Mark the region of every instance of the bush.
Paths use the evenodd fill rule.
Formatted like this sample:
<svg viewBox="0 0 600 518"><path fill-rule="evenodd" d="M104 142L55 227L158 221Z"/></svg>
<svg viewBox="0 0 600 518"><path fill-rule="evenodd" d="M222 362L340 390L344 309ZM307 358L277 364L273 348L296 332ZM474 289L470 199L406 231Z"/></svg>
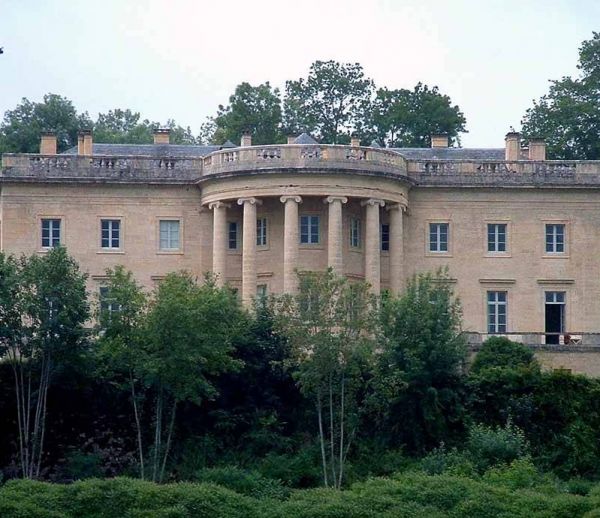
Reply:
<svg viewBox="0 0 600 518"><path fill-rule="evenodd" d="M491 467L502 464L509 464L513 461L527 455L528 447L525 437L522 431L509 422L503 427L490 427L480 424L475 425L470 428L466 449L472 462L477 470L482 473Z"/></svg>
<svg viewBox="0 0 600 518"><path fill-rule="evenodd" d="M248 471L232 466L217 468L208 468L197 471L193 479L198 482L213 483L227 488L241 494L258 498L268 498L283 499L289 495L289 489L283 486L281 480L267 478L256 471Z"/></svg>
<svg viewBox="0 0 600 518"><path fill-rule="evenodd" d="M494 367L514 369L523 368L540 368L532 350L521 343L515 342L503 337L491 337L484 342L480 350L476 355L471 367L471 372L478 373L485 369Z"/></svg>
<svg viewBox="0 0 600 518"><path fill-rule="evenodd" d="M455 448L447 452L442 444L441 448L437 448L421 459L420 467L426 474L433 475L447 474L467 476L472 476L475 470L473 464L467 454L460 452Z"/></svg>

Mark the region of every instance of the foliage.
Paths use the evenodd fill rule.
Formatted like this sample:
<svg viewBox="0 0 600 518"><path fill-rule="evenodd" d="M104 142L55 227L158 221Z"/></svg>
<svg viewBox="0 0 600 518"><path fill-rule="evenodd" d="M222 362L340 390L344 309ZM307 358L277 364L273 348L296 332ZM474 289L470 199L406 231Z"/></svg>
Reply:
<svg viewBox="0 0 600 518"><path fill-rule="evenodd" d="M466 345L460 331L461 314L460 303L454 296L446 272L438 271L436 275L420 274L410 281L403 295L398 298L384 299L381 312L382 326L382 335L379 343L382 350L374 378L374 393L372 401L379 425L383 428L386 444L393 446L406 445L410 452L420 453L461 432L465 416L462 372L466 354Z"/></svg>
<svg viewBox="0 0 600 518"><path fill-rule="evenodd" d="M365 76L362 66L358 63L341 63L332 60L328 61L315 61L310 68L308 77L286 82L284 105L284 125L288 133L308 132L313 134L323 142L337 144L348 142L351 133L357 129L358 121L363 120L369 106L374 86L373 81Z"/></svg>
<svg viewBox="0 0 600 518"><path fill-rule="evenodd" d="M40 135L43 131L52 131L56 133L58 151L61 152L72 146L77 144L77 134L79 129L91 127L91 121L87 113L78 114L72 102L68 99L59 95L49 93L43 96L43 102L34 102L24 98L14 109L6 112L0 128L0 154L5 152L26 153L39 153Z"/></svg>
<svg viewBox="0 0 600 518"><path fill-rule="evenodd" d="M363 137L367 139L374 139L388 147L431 147L431 134L447 134L451 144L457 141L459 133L465 132L466 119L457 105L452 105L449 96L441 94L437 87L430 88L426 85L419 83L412 90L404 89L390 90L383 88L378 89L362 129Z"/></svg>
<svg viewBox="0 0 600 518"><path fill-rule="evenodd" d="M283 296L276 303L276 313L280 330L288 338L291 348L291 364L301 391L315 403L323 468L323 479L325 486L341 487L346 458L356 432L361 406L359 395L362 389L364 368L371 360L374 343L373 336L376 321L375 300L369 293L366 283L349 283L347 279L336 275L330 267L325 273L309 272L300 274L298 294L291 296Z"/></svg>
<svg viewBox="0 0 600 518"><path fill-rule="evenodd" d="M260 472L244 470L233 466L227 466L219 468L208 468L200 470L196 472L193 480L198 482L213 483L232 490L238 493L258 498L269 498L282 499L288 496L290 492L279 480L265 477Z"/></svg>
<svg viewBox="0 0 600 518"><path fill-rule="evenodd" d="M546 139L548 157L554 159L572 160L576 159L595 160L600 158L600 33L594 32L592 38L583 42L579 50L579 62L577 67L580 71L580 78L565 77L550 81L551 85L548 93L544 95L527 110L522 122L524 134L529 137L542 137Z"/></svg>
<svg viewBox="0 0 600 518"><path fill-rule="evenodd" d="M217 115L214 119L215 130L211 141L221 144L228 140L238 143L243 133L247 131L252 134L253 144L273 144L281 142L282 138L281 127L282 115L280 94L277 88L273 89L269 82L256 86L244 82L236 86L234 94L229 97L229 102L227 106L219 105Z"/></svg>
<svg viewBox="0 0 600 518"><path fill-rule="evenodd" d="M481 373L484 369L488 369L496 367L510 369L517 369L522 368L535 370L540 368L532 350L520 343L514 342L504 337L489 337L483 344L470 367L470 371L475 374Z"/></svg>
<svg viewBox="0 0 600 518"><path fill-rule="evenodd" d="M480 473L492 466L496 466L502 464L508 464L517 459L522 458L528 454L528 444L522 431L509 422L503 427L496 427L494 428L479 424L475 425L470 428L466 445L466 450L469 454L471 460Z"/></svg>

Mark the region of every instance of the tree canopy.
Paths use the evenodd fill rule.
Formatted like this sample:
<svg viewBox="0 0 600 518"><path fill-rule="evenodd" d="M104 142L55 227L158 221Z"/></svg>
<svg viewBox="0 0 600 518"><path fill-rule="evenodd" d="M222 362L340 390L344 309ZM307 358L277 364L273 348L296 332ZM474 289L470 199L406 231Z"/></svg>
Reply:
<svg viewBox="0 0 600 518"><path fill-rule="evenodd" d="M566 76L557 80L551 80L549 92L533 103L532 107L527 110L522 122L523 133L527 137L542 137L546 139L548 157L552 159L585 159L589 160L600 159L600 33L594 32L592 38L583 42L579 50L579 62L577 67L580 71L580 77L576 78Z"/></svg>

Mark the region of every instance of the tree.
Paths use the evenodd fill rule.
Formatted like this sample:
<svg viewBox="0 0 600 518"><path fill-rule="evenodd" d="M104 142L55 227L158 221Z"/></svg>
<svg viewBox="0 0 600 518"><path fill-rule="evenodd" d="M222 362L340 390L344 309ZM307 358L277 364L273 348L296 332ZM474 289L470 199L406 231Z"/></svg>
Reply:
<svg viewBox="0 0 600 518"><path fill-rule="evenodd" d="M96 313L99 333L98 354L102 371L102 377L110 379L120 388L130 392L132 407L134 416L140 472L140 478L145 479L145 467L142 422L142 412L144 396L143 378L144 374L142 361L145 343L142 330L147 309L147 297L135 280L132 273L119 266L114 269L108 269L105 291L100 298Z"/></svg>
<svg viewBox="0 0 600 518"><path fill-rule="evenodd" d="M231 358L232 343L236 335L243 330L245 319L238 300L229 289L216 287L214 279L208 278L200 287L188 273L172 273L162 280L150 305L145 326L144 349L139 356L146 384L154 395L154 439L151 455L152 481L163 481L172 440L177 409L180 403L187 401L197 404L216 395L216 390L211 378L225 371L239 367L239 362Z"/></svg>
<svg viewBox="0 0 600 518"><path fill-rule="evenodd" d="M56 132L58 152L62 152L77 143L77 134L79 129L92 127L92 122L86 112L79 114L69 99L55 94L51 93L44 95L43 102L33 102L24 97L21 102L15 109L6 112L0 128L0 154L5 152L24 153L39 153L40 135L43 131L52 131Z"/></svg>
<svg viewBox="0 0 600 518"><path fill-rule="evenodd" d="M565 77L558 80L552 80L549 92L533 103L533 107L528 109L522 121L523 134L527 137L542 137L546 139L548 157L553 159L570 160L580 159L591 160L600 159L600 33L594 32L592 39L584 41L579 50L579 78Z"/></svg>
<svg viewBox="0 0 600 518"><path fill-rule="evenodd" d="M405 445L415 452L421 452L450 438L454 432L461 431L464 414L462 372L466 356L466 344L461 332L461 310L459 301L454 297L446 271L439 271L435 276L429 273L418 275L409 282L404 294L397 298L384 299L382 306L382 334L380 345L382 351L374 379L374 400L377 405L381 425L388 435L388 442L395 446Z"/></svg>
<svg viewBox="0 0 600 518"><path fill-rule="evenodd" d="M284 101L284 125L288 133L297 133L305 131L311 133L324 142L335 144L348 142L351 133L359 127L368 110L374 87L373 81L365 77L362 66L358 63L348 63L342 64L335 61L316 61L311 65L308 77L286 82L286 93Z"/></svg>
<svg viewBox="0 0 600 518"><path fill-rule="evenodd" d="M42 257L36 255L18 262L0 255L0 304L2 345L14 376L19 438L19 459L23 478L38 478L40 474L45 438L48 394L53 375L80 355L86 342L86 332L83 326L89 314L85 288L85 275L81 273L75 261L68 256L64 248L60 247L52 250Z"/></svg>
<svg viewBox="0 0 600 518"><path fill-rule="evenodd" d="M273 144L282 142L281 122L282 118L280 93L277 88L273 89L268 82L255 87L244 81L236 87L234 94L229 97L229 102L227 106L219 105L217 116L214 118L215 130L211 140L221 144L228 140L239 142L243 132L247 131L251 132L254 144Z"/></svg>
<svg viewBox="0 0 600 518"><path fill-rule="evenodd" d="M322 463L324 485L339 489L343 481L346 458L356 432L361 405L358 397L362 384L362 376L365 366L371 360L375 343L374 339L376 304L365 283L350 283L344 278L336 276L330 268L326 273L308 272L300 274L299 291L295 296L282 296L276 303L277 320L280 331L289 341L291 349L291 366L300 389L315 404Z"/></svg>
<svg viewBox="0 0 600 518"><path fill-rule="evenodd" d="M452 106L450 96L441 94L436 86L430 89L427 85L418 83L413 90L404 89L390 90L383 88L378 90L362 132L365 139L373 138L388 147L429 147L431 143L431 134L447 134L451 143L457 140L460 133L465 131L466 119L457 105Z"/></svg>

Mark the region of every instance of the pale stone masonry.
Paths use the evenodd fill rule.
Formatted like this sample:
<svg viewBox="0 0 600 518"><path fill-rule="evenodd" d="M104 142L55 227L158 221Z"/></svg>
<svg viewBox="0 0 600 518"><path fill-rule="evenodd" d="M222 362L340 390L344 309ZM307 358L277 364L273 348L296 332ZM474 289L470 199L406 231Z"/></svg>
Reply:
<svg viewBox="0 0 600 518"><path fill-rule="evenodd" d="M385 290L400 294L413 274L447 267L454 289L461 299L464 313L464 328L475 348L489 334L507 334L546 351L540 357L546 364L600 372L600 361L594 355L600 348L600 161L547 161L543 140L531 138L526 148L518 132L507 133L505 146L493 149L449 148L446 135L433 136L431 149L364 147L354 138L350 146L319 144L306 134L281 145L253 145L251 135L243 135L241 147L169 145L169 130L159 130L152 145L115 145L94 143L91 132L81 132L77 147L58 155L53 134L41 134L41 154L4 154L0 179L0 247L10 254L44 254L53 244L64 244L89 275L89 290L96 293L105 281L106 269L122 263L150 290L169 272L184 269L198 276L212 270L220 284L230 284L249 305L257 294L291 292L297 289L297 271L331 268L353 280L366 280L375 294ZM576 353L591 355L587 361L574 360Z"/></svg>

